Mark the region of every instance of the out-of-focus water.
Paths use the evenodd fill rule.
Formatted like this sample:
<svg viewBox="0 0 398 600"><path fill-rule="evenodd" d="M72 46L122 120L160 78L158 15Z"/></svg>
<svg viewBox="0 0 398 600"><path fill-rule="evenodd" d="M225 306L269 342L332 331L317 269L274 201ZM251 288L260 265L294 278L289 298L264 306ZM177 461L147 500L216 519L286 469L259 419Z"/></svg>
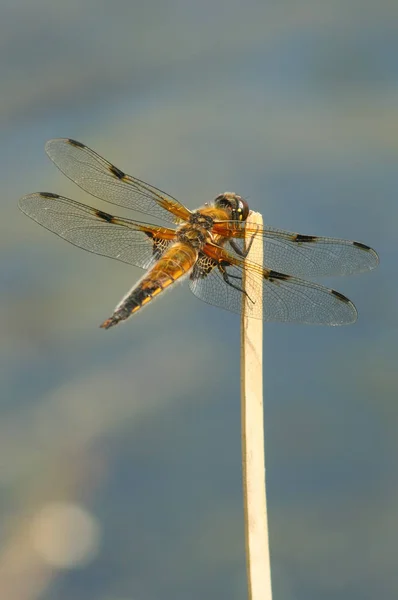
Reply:
<svg viewBox="0 0 398 600"><path fill-rule="evenodd" d="M398 288L396 273L398 161L398 6L395 2L289 0L262 2L115 1L108 3L49 0L0 3L0 170L1 182L0 291L0 597L9 600L86 600L244 598L246 591L240 463L239 318L201 303L182 284L123 326L105 332L97 328L142 271L77 250L34 224L17 210L18 197L39 190L61 193L112 211L112 207L86 196L54 167L44 154L44 142L51 137L72 137L89 145L122 169L169 192L192 208L229 189L245 196L267 224L304 233L357 239L377 248L381 258L379 270L362 276L326 281L356 302L359 322L347 328L318 328L268 323L265 328L265 418L273 590L277 600L394 598L398 593L396 566L398 530L397 428Z"/></svg>

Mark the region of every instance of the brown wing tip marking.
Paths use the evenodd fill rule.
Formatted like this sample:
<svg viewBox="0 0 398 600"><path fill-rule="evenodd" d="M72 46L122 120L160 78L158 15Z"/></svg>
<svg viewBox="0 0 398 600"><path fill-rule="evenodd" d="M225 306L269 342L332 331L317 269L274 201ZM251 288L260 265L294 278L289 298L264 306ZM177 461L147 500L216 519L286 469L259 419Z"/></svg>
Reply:
<svg viewBox="0 0 398 600"><path fill-rule="evenodd" d="M77 141L69 138L67 141L70 145L80 148L85 148L85 145L80 142Z"/></svg>
<svg viewBox="0 0 398 600"><path fill-rule="evenodd" d="M292 239L296 242L301 243L305 242L309 243L317 241L319 239L318 236L309 235L295 234Z"/></svg>
<svg viewBox="0 0 398 600"><path fill-rule="evenodd" d="M38 194L42 197L46 198L50 198L57 199L61 197L57 194L49 192L41 192Z"/></svg>
<svg viewBox="0 0 398 600"><path fill-rule="evenodd" d="M118 179L123 180L125 177L125 173L119 169L114 165L110 165L109 168L110 171L113 175L115 177Z"/></svg>
<svg viewBox="0 0 398 600"><path fill-rule="evenodd" d="M352 244L357 247L365 251L371 251L372 249L368 246L360 242L353 241Z"/></svg>
<svg viewBox="0 0 398 600"><path fill-rule="evenodd" d="M264 278L270 280L271 282L275 280L283 280L285 281L291 279L291 276L286 274L282 273L272 270L264 270Z"/></svg>
<svg viewBox="0 0 398 600"><path fill-rule="evenodd" d="M96 210L95 213L97 217L109 223L115 222L114 221L114 217L110 214L100 210Z"/></svg>
<svg viewBox="0 0 398 600"><path fill-rule="evenodd" d="M335 290L331 289L330 292L340 300L345 303L350 304L351 304L351 301L345 296L339 292Z"/></svg>

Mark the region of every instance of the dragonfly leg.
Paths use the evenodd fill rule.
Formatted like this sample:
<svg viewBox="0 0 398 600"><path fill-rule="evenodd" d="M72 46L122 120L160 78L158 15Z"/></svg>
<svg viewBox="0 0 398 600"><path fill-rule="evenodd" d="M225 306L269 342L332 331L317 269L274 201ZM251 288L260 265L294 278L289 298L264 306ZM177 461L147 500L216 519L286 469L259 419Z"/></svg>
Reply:
<svg viewBox="0 0 398 600"><path fill-rule="evenodd" d="M244 258L246 258L249 253L254 240L255 236L257 232L255 232L251 235L249 243L246 249L242 250L236 242L232 238L229 242L231 246L238 255Z"/></svg>
<svg viewBox="0 0 398 600"><path fill-rule="evenodd" d="M237 279L241 281L242 281L242 277L237 275L233 275L227 272L226 267L227 266L222 263L218 263L218 267L226 284L246 295L249 300L254 304L254 301L251 299L246 290L244 290L242 286L237 285L231 281L230 282L230 278Z"/></svg>

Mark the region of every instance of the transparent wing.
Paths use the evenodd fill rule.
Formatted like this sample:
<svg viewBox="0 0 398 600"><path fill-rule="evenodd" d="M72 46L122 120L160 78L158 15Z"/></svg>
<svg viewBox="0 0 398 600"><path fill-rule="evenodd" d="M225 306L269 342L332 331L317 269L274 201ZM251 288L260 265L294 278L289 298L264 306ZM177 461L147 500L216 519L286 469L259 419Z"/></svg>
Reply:
<svg viewBox="0 0 398 600"><path fill-rule="evenodd" d="M36 193L25 196L19 200L19 207L22 212L47 229L74 245L93 253L108 257L143 268L146 268L158 259L174 238L174 230L166 228L153 226L116 217L104 212L79 203L73 200L50 193Z"/></svg>
<svg viewBox="0 0 398 600"><path fill-rule="evenodd" d="M229 238L233 229L233 240L242 251L243 247L243 239L246 234L248 240L253 236L261 235L263 239L264 266L300 277L313 277L337 275L347 275L367 271L375 268L379 261L377 253L370 247L358 242L334 238L303 235L283 230L267 227L257 229L251 225L245 227L245 223L227 222L219 222L214 226L217 232L221 229L227 234L229 226ZM262 264L262 257L256 258L256 253L254 249L249 259L257 264Z"/></svg>
<svg viewBox="0 0 398 600"><path fill-rule="evenodd" d="M249 292L249 307L248 316L266 321L294 322L299 323L333 325L342 325L354 322L357 317L357 311L353 303L340 293L315 283L303 280L268 269L261 269L256 265L248 263L246 277L246 288ZM242 279L244 262L233 258L229 265L219 268L217 261L202 253L190 277L190 288L196 296L208 303L236 313L241 313L243 296L242 285ZM253 290L258 289L262 287L263 298L262 302L257 301ZM223 267L227 273L228 284L222 274ZM223 256L227 257L228 253L224 251Z"/></svg>
<svg viewBox="0 0 398 600"><path fill-rule="evenodd" d="M50 158L63 173L85 191L96 197L112 204L135 210L169 222L177 223L181 220L187 220L191 213L188 209L172 197L158 189L138 179L126 174L92 150L79 142L65 138L49 140L45 147L47 153Z"/></svg>

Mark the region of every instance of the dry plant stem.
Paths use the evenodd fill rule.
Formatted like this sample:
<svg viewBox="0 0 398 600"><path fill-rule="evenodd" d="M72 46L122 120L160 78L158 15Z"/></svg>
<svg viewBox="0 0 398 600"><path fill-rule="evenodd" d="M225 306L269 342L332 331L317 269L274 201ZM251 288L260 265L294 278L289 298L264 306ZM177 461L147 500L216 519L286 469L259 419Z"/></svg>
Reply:
<svg viewBox="0 0 398 600"><path fill-rule="evenodd" d="M263 412L262 349L262 341L263 321L246 317L246 311L249 312L247 303L251 301L246 298L243 304L241 324L241 406L242 428L242 456L246 551L246 558L249 600L272 600L271 579L268 532L265 477ZM244 279L244 288L256 302L262 302L262 286L255 289ZM262 238L253 241L252 249L258 259L262 255ZM253 225L262 225L262 215L251 212L247 222Z"/></svg>

